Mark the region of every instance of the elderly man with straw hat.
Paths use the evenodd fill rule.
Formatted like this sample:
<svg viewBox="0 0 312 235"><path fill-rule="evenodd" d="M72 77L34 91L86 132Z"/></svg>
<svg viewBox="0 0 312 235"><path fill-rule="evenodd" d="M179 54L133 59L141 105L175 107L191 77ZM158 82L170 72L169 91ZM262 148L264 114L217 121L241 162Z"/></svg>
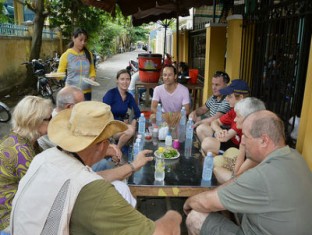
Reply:
<svg viewBox="0 0 312 235"><path fill-rule="evenodd" d="M48 136L57 146L43 152L35 157L26 174L19 185L18 191L14 199L11 217L11 234L18 234L75 234L180 234L181 214L170 210L161 218L154 223L136 210L124 200L111 184L93 172L89 166L101 159L105 153L111 136L126 129L126 125L119 121L115 121L108 105L94 101L87 101L76 104L73 108L62 111L51 120L48 129ZM129 164L129 169L136 170L143 166L147 161L151 161L153 157L145 157L140 164ZM151 152L146 150L139 154L144 155Z"/></svg>

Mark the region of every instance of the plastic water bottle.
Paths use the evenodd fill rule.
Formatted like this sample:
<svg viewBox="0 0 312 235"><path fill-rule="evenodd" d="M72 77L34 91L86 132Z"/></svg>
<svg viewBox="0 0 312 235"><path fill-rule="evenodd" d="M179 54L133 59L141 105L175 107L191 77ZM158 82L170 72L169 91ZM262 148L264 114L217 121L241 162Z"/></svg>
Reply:
<svg viewBox="0 0 312 235"><path fill-rule="evenodd" d="M159 156L155 158L155 170L154 175L155 181L163 181L165 177L165 161L163 157L164 148L159 146L158 151Z"/></svg>
<svg viewBox="0 0 312 235"><path fill-rule="evenodd" d="M205 157L203 166L202 179L206 181L211 181L213 169L213 156L212 152L208 152L206 157Z"/></svg>
<svg viewBox="0 0 312 235"><path fill-rule="evenodd" d="M185 137L186 133L185 134L186 128L186 111L184 105L181 110L181 116L179 124L179 142L182 143L185 141Z"/></svg>
<svg viewBox="0 0 312 235"><path fill-rule="evenodd" d="M188 158L192 156L192 141L191 139L187 139L185 140L184 149L184 155L187 159Z"/></svg>
<svg viewBox="0 0 312 235"><path fill-rule="evenodd" d="M143 149L143 143L142 139L137 138L139 139L137 140L139 145L139 151L142 151Z"/></svg>
<svg viewBox="0 0 312 235"><path fill-rule="evenodd" d="M160 103L159 102L157 106L156 117L156 125L159 127L162 123L162 108Z"/></svg>
<svg viewBox="0 0 312 235"><path fill-rule="evenodd" d="M145 113L141 113L140 117L139 118L139 122L138 133L142 135L142 138L144 138L146 124L146 120L144 114Z"/></svg>
<svg viewBox="0 0 312 235"><path fill-rule="evenodd" d="M172 135L171 137L170 133L168 133L165 139L165 146L168 147L172 147Z"/></svg>
<svg viewBox="0 0 312 235"><path fill-rule="evenodd" d="M139 141L140 151L144 150L143 149L144 143L144 140L141 134L138 134L137 137L138 143Z"/></svg>
<svg viewBox="0 0 312 235"><path fill-rule="evenodd" d="M158 128L156 125L153 129L152 134L152 138L153 144L155 147L158 143Z"/></svg>
<svg viewBox="0 0 312 235"><path fill-rule="evenodd" d="M133 147L133 159L135 159L140 151L140 143L138 138L137 138L135 143Z"/></svg>
<svg viewBox="0 0 312 235"><path fill-rule="evenodd" d="M184 151L185 149L185 156L186 158L191 157L192 153L193 136L193 123L192 118L189 118L188 122L186 124L186 134L185 147Z"/></svg>
<svg viewBox="0 0 312 235"><path fill-rule="evenodd" d="M193 123L192 118L189 118L189 119L186 125L186 139L189 140L187 139L191 140L192 143L193 137Z"/></svg>

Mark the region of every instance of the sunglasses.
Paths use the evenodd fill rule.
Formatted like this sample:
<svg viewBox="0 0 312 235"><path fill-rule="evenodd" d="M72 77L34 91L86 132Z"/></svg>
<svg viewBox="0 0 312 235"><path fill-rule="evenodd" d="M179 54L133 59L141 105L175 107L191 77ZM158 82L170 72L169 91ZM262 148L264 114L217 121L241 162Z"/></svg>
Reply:
<svg viewBox="0 0 312 235"><path fill-rule="evenodd" d="M42 120L44 121L50 121L52 119L52 115L50 115L49 118L46 118Z"/></svg>

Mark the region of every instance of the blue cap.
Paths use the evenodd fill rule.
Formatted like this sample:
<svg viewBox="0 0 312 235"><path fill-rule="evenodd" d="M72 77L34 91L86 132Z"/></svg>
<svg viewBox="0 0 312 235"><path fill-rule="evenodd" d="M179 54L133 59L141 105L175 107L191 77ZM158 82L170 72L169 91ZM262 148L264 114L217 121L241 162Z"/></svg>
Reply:
<svg viewBox="0 0 312 235"><path fill-rule="evenodd" d="M235 79L237 80L233 80L228 86L224 88L219 91L222 95L229 95L233 93L242 94L248 94L250 89L249 88L248 84L243 80L239 79Z"/></svg>

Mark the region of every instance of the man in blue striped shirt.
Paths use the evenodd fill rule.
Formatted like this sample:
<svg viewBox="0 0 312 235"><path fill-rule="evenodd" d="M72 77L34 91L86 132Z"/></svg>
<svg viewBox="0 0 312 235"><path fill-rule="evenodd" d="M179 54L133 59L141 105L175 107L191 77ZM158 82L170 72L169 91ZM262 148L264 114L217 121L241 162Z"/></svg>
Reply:
<svg viewBox="0 0 312 235"><path fill-rule="evenodd" d="M205 137L212 136L213 132L210 125L213 120L217 119L230 110L230 104L225 100L225 96L221 95L219 91L220 89L225 88L230 81L230 79L227 73L219 71L217 71L214 75L212 79L212 89L213 95L206 101L205 105L202 106L190 113L189 117L193 117L191 118L195 121L194 128L196 128L196 133L201 142ZM208 117L202 119L201 116L206 114L208 112Z"/></svg>

